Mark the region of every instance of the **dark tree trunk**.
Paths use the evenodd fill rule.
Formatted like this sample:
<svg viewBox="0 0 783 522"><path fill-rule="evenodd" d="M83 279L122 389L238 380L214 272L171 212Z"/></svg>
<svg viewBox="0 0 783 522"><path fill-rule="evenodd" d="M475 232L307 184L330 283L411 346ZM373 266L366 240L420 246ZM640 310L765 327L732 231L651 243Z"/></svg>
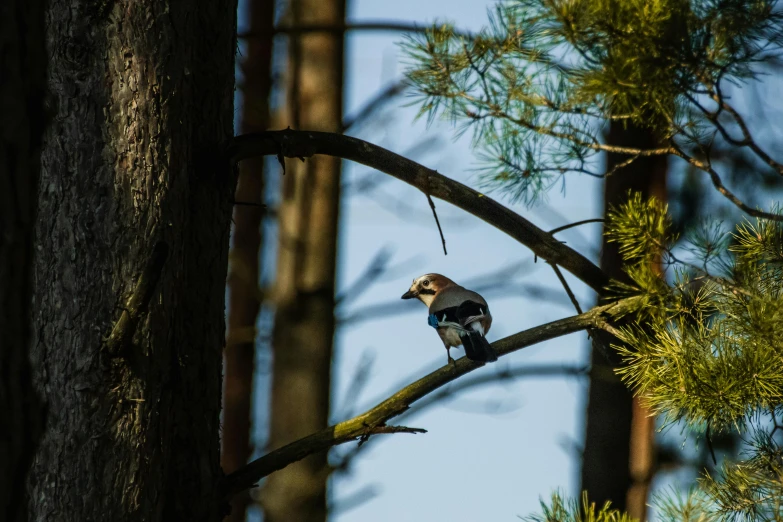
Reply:
<svg viewBox="0 0 783 522"><path fill-rule="evenodd" d="M225 373L222 452L221 459L224 472L230 473L247 463L252 451L250 438L253 377L255 366L255 328L261 304L258 289L259 279L259 265L261 253L263 208L243 205L236 205L233 216L234 226L233 243L230 256L231 272L229 279L230 294L227 341L225 355ZM242 65L243 85L242 134L269 130L269 98L271 86L271 67L273 40L274 0L250 0L247 16L250 22L249 32L254 35L247 43L246 56ZM264 157L241 161L236 196L237 202L262 203L264 190ZM250 498L246 491L232 499L229 521L240 522L246 519L246 512Z"/></svg>
<svg viewBox="0 0 783 522"><path fill-rule="evenodd" d="M142 3L125 0L107 3L86 3L76 0L52 0L47 14L50 61L48 83L57 112L44 140L34 276L34 342L32 351L38 386L49 402L48 429L34 463L30 478L32 519L42 521L212 521L221 519L215 486L219 476L219 418L227 256L234 176L229 165L220 159L220 144L232 135L236 2L232 0L165 0ZM140 275L153 279L161 274L137 313L128 298L138 293ZM117 323L127 325L113 332L122 342L105 341ZM169 259L162 266L159 260L167 250Z"/></svg>
<svg viewBox="0 0 783 522"><path fill-rule="evenodd" d="M611 365L601 350L593 348L591 360L592 368L588 401L582 473L582 489L587 490L591 500L600 504L610 500L614 507L628 511L635 519L643 521L646 517L646 504L653 467L654 448L653 443L654 420L627 388L611 370ZM627 200L628 191L641 192L644 198L652 196L666 201L666 182L667 160L665 156L641 157L628 167L618 170L606 179L604 204L606 212L612 206L616 206ZM644 148L654 148L661 145L648 130L631 127L624 128L622 124L612 123L607 142L614 145ZM624 280L623 263L616 243L607 243L605 238L602 243L601 266L610 277ZM628 158L609 154L607 169Z"/></svg>
<svg viewBox="0 0 783 522"><path fill-rule="evenodd" d="M332 157L318 156L307 160L306 164L288 163L289 170L283 181L279 223L279 241L278 268L275 296L276 311L273 338L273 356L272 397L269 447L275 448L326 427L329 417L332 354L334 334L335 279L341 160ZM315 33L291 37L290 46L292 68L289 79L290 126L297 129L340 132L342 121L343 33ZM328 475L326 453L313 455L270 476L264 489L262 499L266 522L315 522L326 520L326 490ZM291 24L344 24L345 0L302 0L291 5Z"/></svg>
<svg viewBox="0 0 783 522"><path fill-rule="evenodd" d="M26 478L42 433L44 416L44 409L39 396L33 389L29 353L31 337L30 312L31 308L34 228L39 183L41 142L46 124L44 101L46 85L46 62L44 16L45 2L41 0L6 0L0 7L0 114L0 520L11 522L27 521Z"/></svg>

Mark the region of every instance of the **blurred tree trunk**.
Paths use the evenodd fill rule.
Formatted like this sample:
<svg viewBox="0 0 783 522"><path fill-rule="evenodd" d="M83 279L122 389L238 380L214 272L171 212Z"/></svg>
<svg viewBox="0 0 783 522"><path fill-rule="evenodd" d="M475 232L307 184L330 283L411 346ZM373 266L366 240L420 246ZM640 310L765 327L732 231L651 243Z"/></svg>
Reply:
<svg viewBox="0 0 783 522"><path fill-rule="evenodd" d="M614 507L625 510L642 522L646 517L646 505L650 482L654 471L654 420L613 372L604 352L594 346L591 358L592 368L588 400L582 474L582 489L587 490L591 500L600 504L610 500ZM644 198L652 196L666 202L666 184L667 158L662 156L640 157L627 168L620 169L608 177L605 184L604 216L610 207L619 205L627 199L628 191L641 192ZM657 139L650 131L631 126L624 127L622 123L612 123L607 142L613 145L646 148L660 147ZM625 279L622 260L616 243L607 243L604 237L602 241L601 266L611 278ZM627 156L608 154L607 169L627 159Z"/></svg>
<svg viewBox="0 0 783 522"><path fill-rule="evenodd" d="M221 159L221 144L232 135L235 39L236 35L236 1L229 0L87 3L77 0L50 0L47 36L50 51L48 83L56 116L44 137L34 273L33 359L37 384L49 403L48 426L29 476L32 521L218 521L224 509L216 495L219 466L219 420L228 238L235 178L229 165ZM128 301L138 297L139 309Z"/></svg>
<svg viewBox="0 0 783 522"><path fill-rule="evenodd" d="M239 204L235 207L233 217L234 226L233 241L230 259L228 328L225 355L225 377L221 464L224 472L230 473L247 463L252 451L250 438L256 343L256 324L261 304L260 294L257 290L259 283L259 265L261 257L263 208ZM247 40L247 49L242 66L243 76L242 94L243 98L241 133L263 132L269 128L269 98L271 86L271 66L274 35L273 28L275 0L249 0L246 17L249 21L249 32L255 36ZM239 202L262 204L264 197L264 157L259 157L241 161L235 199ZM232 499L231 514L227 520L238 522L245 520L250 499L247 491Z"/></svg>
<svg viewBox="0 0 783 522"><path fill-rule="evenodd" d="M43 430L44 407L39 396L33 389L29 354L31 337L30 318L32 294L33 241L40 169L40 147L46 124L44 101L46 86L46 60L44 16L45 0L7 0L0 8L0 105L2 112L0 119L0 333L0 470L0 520L8 522L22 522L27 520L26 478Z"/></svg>
<svg viewBox="0 0 783 522"><path fill-rule="evenodd" d="M282 195L279 216L279 247L275 296L276 309L273 336L273 371L269 447L275 448L326 427L329 415L332 353L334 336L335 279L341 162L336 158L318 156L308 159L306 163L288 162L288 171L282 182ZM288 82L289 125L296 129L340 132L342 123L343 55L344 33L321 32L292 36L289 41L290 67ZM327 454L322 453L293 464L269 477L262 493L265 522L312 522L326 519ZM299 24L344 24L346 0L301 0L290 4L290 23L295 26Z"/></svg>

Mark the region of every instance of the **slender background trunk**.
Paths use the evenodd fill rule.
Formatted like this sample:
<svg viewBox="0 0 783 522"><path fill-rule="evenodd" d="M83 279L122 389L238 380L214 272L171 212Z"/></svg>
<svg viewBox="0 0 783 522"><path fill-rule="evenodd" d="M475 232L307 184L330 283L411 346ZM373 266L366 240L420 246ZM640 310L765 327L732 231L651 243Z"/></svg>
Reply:
<svg viewBox="0 0 783 522"><path fill-rule="evenodd" d="M231 473L247 462L252 452L250 437L256 344L256 324L261 304L261 296L259 290L259 264L261 255L263 208L240 204L235 207L233 217L234 224L233 245L230 254L231 274L229 278L230 293L227 341L225 355L225 373L222 450L221 461L224 472ZM275 0L249 0L248 7L249 32L255 36L248 40L246 54L242 66L243 73L241 133L249 133L267 130L269 126L269 98L271 86L271 67L273 43L273 27ZM262 204L264 189L264 157L246 160L240 163L236 199L240 203ZM250 497L246 491L232 499L230 521L237 522L245 520Z"/></svg>
<svg viewBox="0 0 783 522"><path fill-rule="evenodd" d="M46 63L44 17L45 2L40 0L5 0L0 9L0 150L0 520L8 522L22 522L28 519L25 483L43 428L44 408L32 385L29 351L31 337L30 316L32 293L33 242L40 167L40 147L46 123L44 100L46 85Z"/></svg>
<svg viewBox="0 0 783 522"><path fill-rule="evenodd" d="M591 500L600 504L610 500L614 507L625 510L642 522L646 517L646 503L654 468L654 420L613 372L603 351L593 347L591 361L592 368L588 401L582 473L582 489L587 490ZM641 157L631 165L610 175L605 182L604 217L611 206L617 206L627 200L629 190L642 193L643 198L653 196L662 201L666 201L666 182L667 158L662 156ZM613 145L644 148L654 148L660 145L649 131L630 126L626 129L622 124L612 123L607 142ZM616 243L607 243L604 237L602 244L601 266L611 278L625 279L622 260ZM607 162L607 170L628 157L609 154Z"/></svg>
<svg viewBox="0 0 783 522"><path fill-rule="evenodd" d="M203 521L221 519L215 486L219 475L219 421L225 284L231 205L235 182L230 166L220 159L220 145L232 134L236 4L233 0L87 3L76 0L52 0L47 14L50 61L48 83L56 113L44 140L36 247L33 357L38 385L49 402L48 428L30 474L32 520L43 521ZM121 332L128 339L111 350L105 341L119 318L134 311L126 304L144 271L162 274L137 322ZM150 260L167 251L167 262L150 265Z"/></svg>
<svg viewBox="0 0 783 522"><path fill-rule="evenodd" d="M275 296L276 309L273 336L273 371L269 447L275 448L326 427L329 417L332 354L335 324L335 281L341 160L318 155L303 163L288 162L288 171L283 180L279 222L279 247ZM342 32L291 35L289 48L290 64L288 93L289 125L296 129L340 132L342 123L343 56L344 37ZM314 522L327 519L326 490L329 472L326 452L308 457L270 476L262 493L262 501L266 522ZM346 0L302 0L290 4L290 24L344 24Z"/></svg>

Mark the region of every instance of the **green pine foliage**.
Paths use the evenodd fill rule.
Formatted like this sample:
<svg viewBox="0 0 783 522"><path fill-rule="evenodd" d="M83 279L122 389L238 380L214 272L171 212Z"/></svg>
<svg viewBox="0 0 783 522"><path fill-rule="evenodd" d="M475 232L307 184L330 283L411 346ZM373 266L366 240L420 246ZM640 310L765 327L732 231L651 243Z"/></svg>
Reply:
<svg viewBox="0 0 783 522"><path fill-rule="evenodd" d="M528 522L632 522L636 520L625 513L611 507L611 503L607 502L599 509L596 504L589 501L586 493L582 495L581 502L574 500L567 500L557 491L552 496L549 504L541 502L542 513L528 516L522 519Z"/></svg>
<svg viewBox="0 0 783 522"><path fill-rule="evenodd" d="M783 516L783 427L780 423L783 418L783 224L763 219L742 222L732 232L715 223L701 227L678 242L666 217L666 207L655 201L643 201L637 194L611 213L608 229L609 239L620 243L632 284L617 285L618 292L640 294L644 300L644 318L621 331L624 344L616 346L626 363L617 370L625 382L667 423L683 421L706 434L735 429L746 440L741 461L723 465L717 477L704 476L697 501L689 501L706 515L753 520L780 520ZM656 273L663 262L670 284ZM669 513L674 510L673 504L666 506Z"/></svg>
<svg viewBox="0 0 783 522"><path fill-rule="evenodd" d="M723 463L715 477L705 474L688 494L672 491L656 494L652 504L661 520L697 521L750 520L783 520L783 317L783 223L761 219L741 223L732 230L715 223L707 223L680 238L673 232L666 206L653 199L646 201L634 193L625 204L611 211L607 231L610 240L619 243L630 282L614 284L617 297L640 296L637 322L620 330L621 343L613 347L623 355L624 364L616 370L621 377L666 424L684 423L708 444L710 435L731 429L743 436L743 452L737 461ZM613 520L622 515L607 508L587 513L584 507L556 496L533 521Z"/></svg>
<svg viewBox="0 0 783 522"><path fill-rule="evenodd" d="M619 154L618 169L648 155L673 155L706 174L719 193L751 217L734 227L710 221L679 235L664 204L631 194L626 204L611 211L606 231L626 260L628 280L612 286L616 297L639 296L636 321L620 330L621 377L667 425L680 424L709 444L711 435L731 431L742 435L743 452L736 461L724 463L715 475L704 475L690 492L668 491L654 495L653 504L659 519L708 522L727 520L783 520L783 216L779 207L766 211L749 207L726 188L711 155L715 145L749 152L760 166L750 177L766 173L783 176L783 166L756 141L726 91L760 79L765 66L777 63L783 43L783 7L775 0L509 0L490 13L490 26L476 34L461 33L444 23L406 41L410 64L407 76L418 92L422 116L450 118L462 132L471 131L483 162L483 183L529 205L570 174L579 173L600 177L613 174L596 168L601 153ZM631 520L608 505L598 509L586 499L566 501L557 493L531 521L594 522ZM601 136L609 122L629 123L652 130L660 139L660 148L643 150L606 145Z"/></svg>
<svg viewBox="0 0 783 522"><path fill-rule="evenodd" d="M483 181L488 188L500 188L514 199L532 204L568 173L604 176L592 160L601 152L614 151L623 155L622 167L649 153L678 155L712 176L714 169L706 157L716 137L742 147L750 145L744 122L722 93L727 83L738 84L758 77L755 66L775 61L783 44L783 12L774 0L514 0L501 3L490 15L490 25L476 35L461 34L448 24L437 25L422 35L412 36L406 45L411 64L406 75L418 93L421 112L431 118L442 114L456 123L462 132L471 129L483 161ZM608 121L630 122L654 130L661 138L661 149L644 151L607 147L598 137Z"/></svg>

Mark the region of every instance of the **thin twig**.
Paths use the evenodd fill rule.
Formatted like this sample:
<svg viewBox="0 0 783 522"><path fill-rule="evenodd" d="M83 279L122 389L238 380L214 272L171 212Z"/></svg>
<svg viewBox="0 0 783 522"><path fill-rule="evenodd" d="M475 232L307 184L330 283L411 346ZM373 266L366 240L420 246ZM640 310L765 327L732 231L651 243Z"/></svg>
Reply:
<svg viewBox="0 0 783 522"><path fill-rule="evenodd" d="M432 210L433 215L435 219L442 243L444 255L447 255L446 244L445 238L442 230L436 210L435 205L430 195L426 194L429 204Z"/></svg>
<svg viewBox="0 0 783 522"><path fill-rule="evenodd" d="M165 263L168 256L168 245L161 241L156 243L144 269L138 279L133 292L126 302L123 310L119 318L116 322L109 336L105 339L104 350L111 355L115 356L121 354L134 335L139 321L146 311L162 274Z"/></svg>
<svg viewBox="0 0 783 522"><path fill-rule="evenodd" d="M579 221L561 226L553 229L548 232L553 235L559 232L578 226L585 224L602 222L602 223L606 220L603 218L593 218Z"/></svg>
<svg viewBox="0 0 783 522"><path fill-rule="evenodd" d="M710 177L713 185L719 193L744 212L754 217L761 218L773 221L783 221L783 215L766 212L752 208L741 200L724 185L719 175L714 169L708 161L701 161L686 153L671 140L674 155L678 156L694 166L707 173Z"/></svg>
<svg viewBox="0 0 783 522"><path fill-rule="evenodd" d="M723 110L731 115L739 127L743 135L743 140L735 140L728 135L728 133L721 132L728 141L733 144L739 146L747 146L763 161L772 168L776 170L779 174L783 175L783 165L772 158L760 147L752 136L748 127L744 119L734 107L727 103L721 94L713 92L710 97L719 104L719 110ZM718 113L716 113L714 123L716 123Z"/></svg>
<svg viewBox="0 0 783 522"><path fill-rule="evenodd" d="M549 263L552 267L554 271L560 282L564 288L568 296L575 308L578 314L583 314L582 310L573 292L564 277L562 273L559 269L556 264Z"/></svg>
<svg viewBox="0 0 783 522"><path fill-rule="evenodd" d="M325 451L334 446L361 438L371 429L385 426L389 420L407 411L411 405L448 383L483 366L464 357L444 366L402 389L375 407L354 418L334 425L279 448L251 462L223 479L219 485L219 495L227 499L242 491L251 487L264 477L312 454ZM526 330L492 343L495 352L501 357L535 344L572 333L592 328L614 331L610 323L612 319L624 316L638 307L640 297L631 297L607 305L596 307L586 313L555 321Z"/></svg>

